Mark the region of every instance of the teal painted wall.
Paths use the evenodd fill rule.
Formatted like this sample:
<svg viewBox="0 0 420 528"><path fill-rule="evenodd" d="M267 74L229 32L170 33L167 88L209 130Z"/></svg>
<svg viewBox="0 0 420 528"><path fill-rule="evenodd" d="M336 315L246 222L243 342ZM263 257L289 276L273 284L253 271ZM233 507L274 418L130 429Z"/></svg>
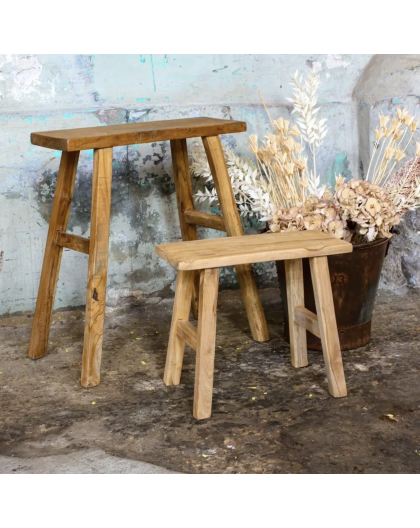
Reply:
<svg viewBox="0 0 420 528"><path fill-rule="evenodd" d="M202 116L247 120L249 133L264 134L268 127L267 116L260 103L258 91L262 92L273 116L290 116L290 103L285 99L291 96L290 76L297 68L304 73L312 68L320 74L322 82L320 97L323 115L329 119L330 130L318 164L325 182L332 183L336 172L341 171L350 177L359 175L360 110L364 97L354 98L354 91L371 59L369 55L167 55L0 55L0 314L34 308L60 153L30 145L30 133L34 131ZM122 297L147 295L173 287L175 271L155 257L154 244L180 239L168 143L115 148L109 271L109 305L116 304ZM84 305L87 256L65 250L56 298L56 307ZM89 236L92 151L85 151L81 157L68 231L84 236ZM247 133L223 137L237 152L247 155ZM275 284L274 270L268 266L258 268L260 284ZM233 286L234 272L226 270L223 276L224 286ZM368 103L369 111L377 103L374 96ZM394 92L394 97L405 95Z"/></svg>

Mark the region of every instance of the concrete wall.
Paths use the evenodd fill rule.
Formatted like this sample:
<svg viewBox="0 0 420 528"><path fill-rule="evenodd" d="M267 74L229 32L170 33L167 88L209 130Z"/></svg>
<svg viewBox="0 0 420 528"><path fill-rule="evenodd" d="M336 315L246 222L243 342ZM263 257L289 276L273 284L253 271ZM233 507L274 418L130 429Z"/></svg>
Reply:
<svg viewBox="0 0 420 528"><path fill-rule="evenodd" d="M58 167L60 153L32 146L29 138L32 131L93 126L204 115L248 121L248 131L263 135L269 126L257 93L260 89L273 116L289 116L291 106L285 99L291 96L290 75L297 69L306 73L311 67L320 73L322 82L320 100L331 127L318 165L325 182L333 182L335 173L341 172L350 177L357 177L367 155L362 139L369 136L378 104L402 104L417 91L410 84L417 74L418 59L403 57L394 60L389 77L400 75L401 81L397 88L389 88L386 74L381 85L370 77L383 67L377 64L377 58L366 55L31 55L0 57L0 313L34 309L50 210ZM115 148L109 272L109 300L111 304L124 295L144 295L173 288L174 270L155 257L154 244L180 239L168 143ZM56 307L84 304L87 256L65 250L56 298ZM82 152L68 231L84 236L89 235L92 151ZM246 156L247 134L226 136L224 140ZM259 266L258 271L260 284L274 284L273 267ZM223 283L229 287L235 283L233 271L229 269L223 273ZM390 287L396 284L391 272L387 283ZM417 105L418 98L409 100Z"/></svg>
<svg viewBox="0 0 420 528"><path fill-rule="evenodd" d="M359 141L360 175L364 174L368 165L374 140L374 131L378 123L378 114L393 115L397 108L408 108L420 121L420 55L376 55L369 62L356 84L353 94L353 99L357 105ZM394 236L385 263L382 275L381 288L401 290L420 287L420 212L410 212L405 215L402 223L399 227L400 234ZM414 155L414 141L407 150L407 156L401 164ZM415 138L419 141L419 132L417 131Z"/></svg>

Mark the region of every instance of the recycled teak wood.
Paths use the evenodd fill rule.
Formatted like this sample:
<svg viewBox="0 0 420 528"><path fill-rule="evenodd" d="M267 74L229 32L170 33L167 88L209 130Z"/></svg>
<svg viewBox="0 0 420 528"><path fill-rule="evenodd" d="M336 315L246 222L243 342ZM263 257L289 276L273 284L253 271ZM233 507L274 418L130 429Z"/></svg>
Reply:
<svg viewBox="0 0 420 528"><path fill-rule="evenodd" d="M178 270L174 304L164 376L164 382L167 386L180 384L185 343L196 351L196 366L193 415L197 420L211 417L216 328L216 310L220 267L244 265L275 260L285 260L290 331L291 362L294 367L303 367L308 365L306 334L307 330L321 338L330 395L343 398L347 393L330 281L327 256L352 252L351 244L318 231L306 231L245 236L208 240L193 241L159 245L155 248L158 255ZM304 301L302 258L309 258L316 303L316 315L305 308ZM199 291L199 315L197 328L189 322L189 298L194 285L194 276L198 270L200 274Z"/></svg>
<svg viewBox="0 0 420 528"><path fill-rule="evenodd" d="M197 240L197 226L203 226L227 232L228 236L237 236L243 234L221 146L219 135L246 131L245 122L202 117L184 119L32 133L31 142L39 146L62 151L47 239L29 350L29 356L34 360L46 355L52 313L63 248L89 254L85 326L81 383L83 387L99 385L105 308L109 237L113 147L169 140L171 145L175 184L182 240ZM200 213L194 210L186 140L193 137L202 137L218 194L223 216ZM66 233L80 150L94 149L91 219L91 232L90 239ZM269 335L251 265L239 263L236 269L253 337L256 341L266 341ZM194 314L198 313L199 274L192 279L191 297L183 300L183 310L190 311L191 301Z"/></svg>

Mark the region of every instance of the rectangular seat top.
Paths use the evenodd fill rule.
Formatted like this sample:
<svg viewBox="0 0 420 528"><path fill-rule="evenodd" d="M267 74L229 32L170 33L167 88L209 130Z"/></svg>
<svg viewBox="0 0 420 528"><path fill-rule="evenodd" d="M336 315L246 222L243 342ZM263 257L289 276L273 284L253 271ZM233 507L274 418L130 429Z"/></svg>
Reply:
<svg viewBox="0 0 420 528"><path fill-rule="evenodd" d="M284 260L332 255L352 252L352 244L318 231L291 231L283 233L272 233L192 241L180 242L158 245L155 249L158 255L179 270L197 270L227 266L279 260Z"/></svg>
<svg viewBox="0 0 420 528"><path fill-rule="evenodd" d="M228 120L205 117L135 123L84 128L38 132L31 133L31 143L42 147L64 151L75 151L104 148L177 139L219 135L246 131L246 123L241 121Z"/></svg>

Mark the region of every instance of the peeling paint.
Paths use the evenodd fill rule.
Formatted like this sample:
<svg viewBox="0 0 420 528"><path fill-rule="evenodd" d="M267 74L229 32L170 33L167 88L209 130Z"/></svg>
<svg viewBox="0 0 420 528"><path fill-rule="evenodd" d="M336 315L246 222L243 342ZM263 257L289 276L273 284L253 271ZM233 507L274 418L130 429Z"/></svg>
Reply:
<svg viewBox="0 0 420 528"><path fill-rule="evenodd" d="M42 72L42 65L36 56L27 56L18 58L13 71L14 86L10 92L16 101L20 101L24 97L34 92L41 83L39 79Z"/></svg>
<svg viewBox="0 0 420 528"><path fill-rule="evenodd" d="M341 153L335 157L335 158L328 169L327 174L327 178L326 183L331 186L334 186L336 177L340 174L348 180L353 177L352 172L349 168L350 164L346 153Z"/></svg>
<svg viewBox="0 0 420 528"><path fill-rule="evenodd" d="M329 54L325 62L327 68L329 69L342 67L345 68L350 65L350 61L343 60L341 55L333 55Z"/></svg>
<svg viewBox="0 0 420 528"><path fill-rule="evenodd" d="M312 69L316 74L324 70L324 64L327 69L341 68L345 68L351 64L349 61L343 60L341 55L335 55L329 54L325 60L326 61L311 60L307 60L307 65L312 68ZM328 71L325 76L328 78L332 75Z"/></svg>

